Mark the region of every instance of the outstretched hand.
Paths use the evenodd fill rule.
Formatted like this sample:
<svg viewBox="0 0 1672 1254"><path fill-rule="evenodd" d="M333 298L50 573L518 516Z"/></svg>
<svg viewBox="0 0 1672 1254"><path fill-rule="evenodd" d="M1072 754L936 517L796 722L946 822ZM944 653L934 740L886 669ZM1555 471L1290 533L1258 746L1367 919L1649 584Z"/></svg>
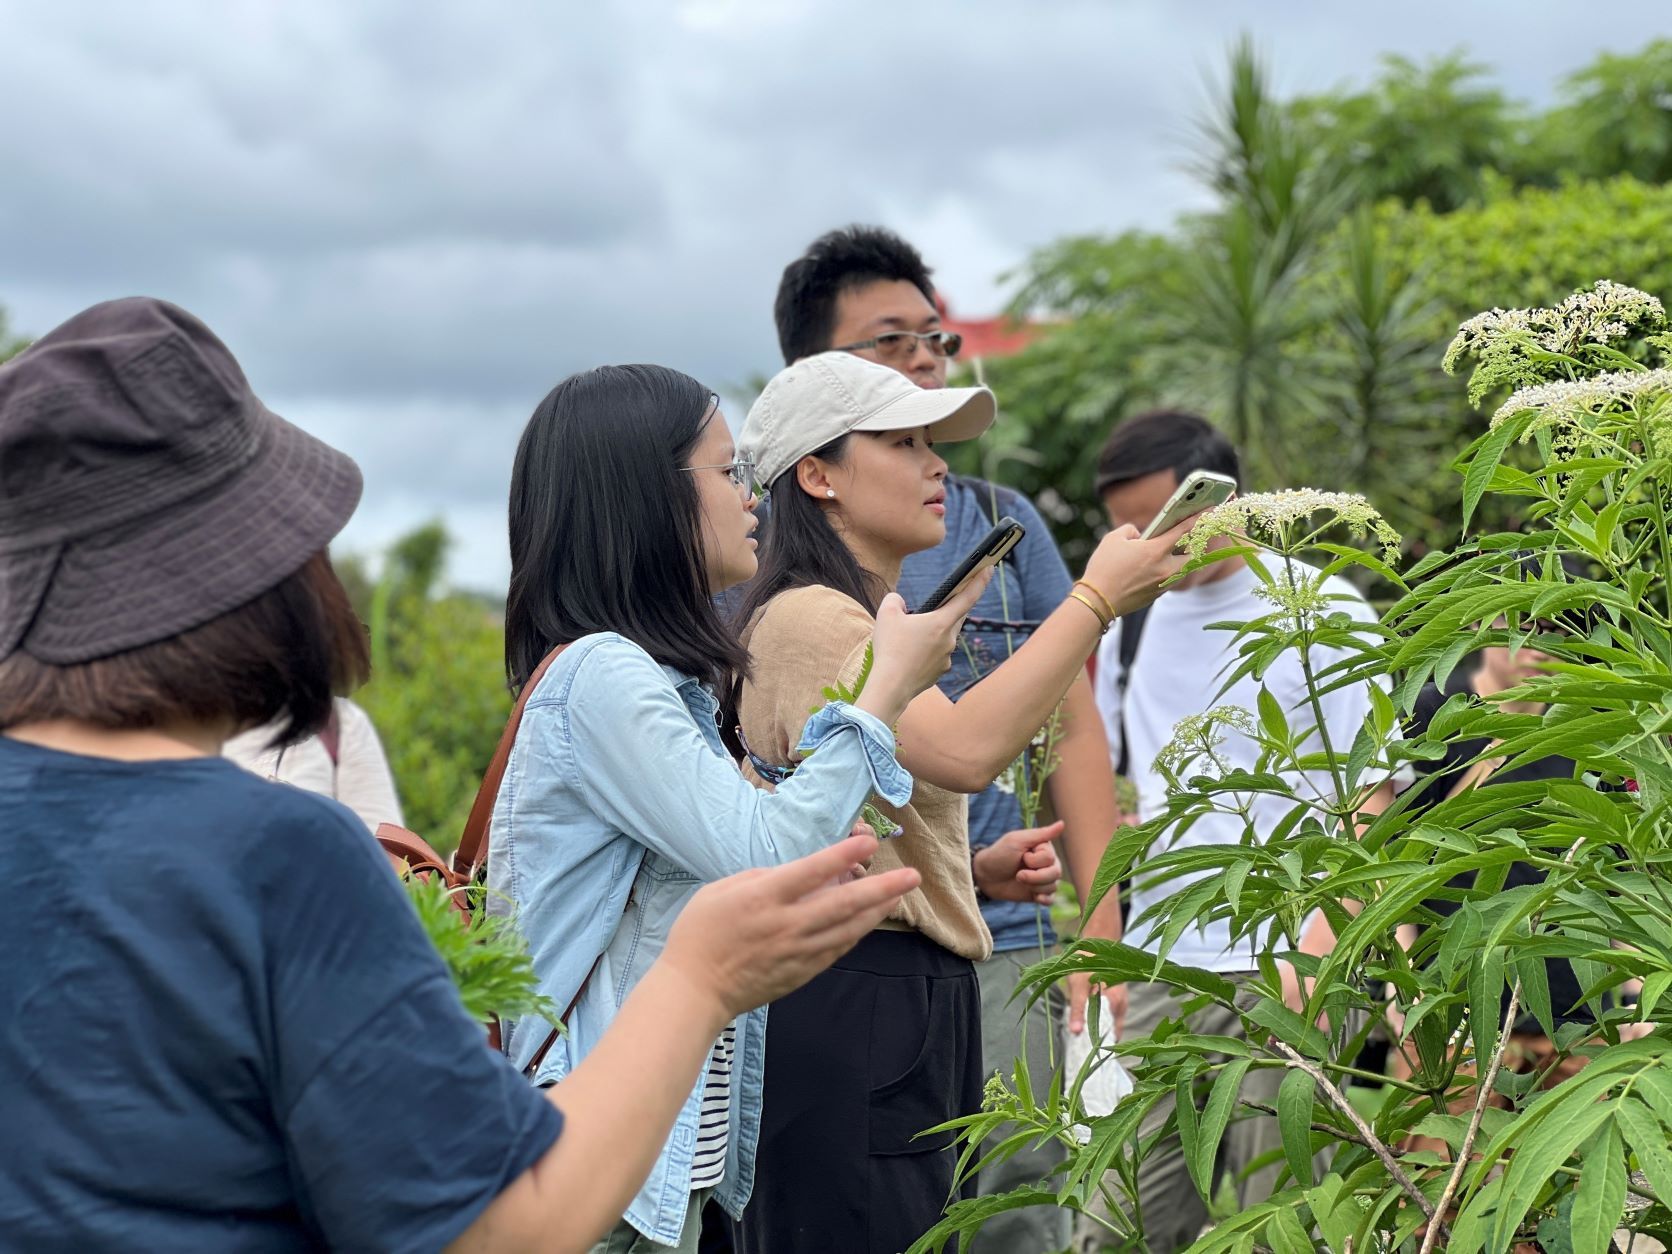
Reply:
<svg viewBox="0 0 1672 1254"><path fill-rule="evenodd" d="M662 960L719 1003L725 1020L784 996L821 972L879 924L905 894L917 887L921 877L913 868L900 868L877 874L862 874L863 864L877 851L875 836L856 834L815 853L774 868L749 870L709 884L695 893L673 925Z"/></svg>
<svg viewBox="0 0 1672 1254"><path fill-rule="evenodd" d="M1174 551L1194 524L1194 517L1151 539L1142 539L1136 527L1127 523L1105 535L1085 567L1083 580L1102 595L1118 615L1125 615L1154 601L1161 593L1164 584L1186 565L1188 558Z"/></svg>

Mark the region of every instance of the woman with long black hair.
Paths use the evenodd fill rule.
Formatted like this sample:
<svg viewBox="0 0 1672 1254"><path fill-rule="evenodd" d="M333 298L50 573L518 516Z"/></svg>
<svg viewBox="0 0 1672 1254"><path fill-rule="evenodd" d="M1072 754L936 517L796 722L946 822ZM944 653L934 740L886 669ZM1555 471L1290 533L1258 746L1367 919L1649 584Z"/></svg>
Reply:
<svg viewBox="0 0 1672 1254"><path fill-rule="evenodd" d="M880 807L903 831L881 847L872 867L911 866L923 877L881 928L826 973L772 1008L758 1195L734 1233L740 1254L891 1252L905 1248L935 1222L952 1193L955 1159L948 1137L923 1131L979 1108L982 1082L980 1000L974 964L992 947L975 894L1011 894L1029 878L1016 847L1002 843L969 853L966 803L1018 758L1049 719L1115 616L1149 602L1184 561L1172 552L1182 528L1147 542L1125 527L1103 540L1071 594L1022 647L954 703L933 687L912 699L896 723L899 757L917 781L909 799ZM908 554L937 546L945 536L945 465L932 446L979 435L993 419L994 399L984 388L922 389L900 373L844 352L825 352L798 362L776 375L751 410L738 441L773 491L760 571L738 611L752 669L728 714L760 779L799 778L804 715L820 685L852 680L863 665L864 645Z"/></svg>
<svg viewBox="0 0 1672 1254"><path fill-rule="evenodd" d="M517 909L545 993L559 1006L573 1005L566 1032L541 1058L551 1025L528 1021L507 1024L506 1051L540 1083L559 1081L592 1050L665 942L669 928L701 883L815 851L845 837L871 795L905 801L912 781L896 761L889 727L909 702L944 671L969 595L933 615L907 615L897 597L879 609L872 680L853 704L820 701L797 744L815 757L806 771L772 795L745 782L718 735L718 696L746 673L747 657L712 605L715 595L755 574L755 471L738 456L714 395L688 376L654 365L592 369L563 381L537 407L518 446L510 497L511 584L505 619L509 678L520 689L554 648L563 648L530 697L493 818L488 886ZM701 1204L711 1194L734 1215L751 1196L765 1016L751 1013L724 1027L646 1184L598 1251L696 1249Z"/></svg>

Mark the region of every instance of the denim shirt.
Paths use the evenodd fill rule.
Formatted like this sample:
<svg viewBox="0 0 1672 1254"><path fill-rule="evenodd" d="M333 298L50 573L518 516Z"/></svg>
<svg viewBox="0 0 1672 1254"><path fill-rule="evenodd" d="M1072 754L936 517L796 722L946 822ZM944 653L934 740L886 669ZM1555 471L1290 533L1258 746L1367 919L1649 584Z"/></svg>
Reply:
<svg viewBox="0 0 1672 1254"><path fill-rule="evenodd" d="M696 679L657 663L637 645L612 632L576 640L551 667L529 700L493 814L488 874L491 908L515 909L545 996L566 1007L599 961L567 1024L533 1077L542 1086L562 1079L595 1047L630 992L665 947L670 926L700 885L754 867L776 866L845 838L866 799L874 792L897 805L909 800L914 781L895 759L893 737L879 719L835 702L810 717L798 750L815 754L775 792L760 791L744 779L719 739L716 698ZM736 1218L751 1195L760 1116L766 1012L763 1007L738 1019L726 1169L715 1198ZM676 1244L686 1215L703 1084L699 1076L650 1175L626 1212L627 1221L655 1242ZM519 1067L526 1067L551 1027L540 1020L506 1023L504 1049Z"/></svg>

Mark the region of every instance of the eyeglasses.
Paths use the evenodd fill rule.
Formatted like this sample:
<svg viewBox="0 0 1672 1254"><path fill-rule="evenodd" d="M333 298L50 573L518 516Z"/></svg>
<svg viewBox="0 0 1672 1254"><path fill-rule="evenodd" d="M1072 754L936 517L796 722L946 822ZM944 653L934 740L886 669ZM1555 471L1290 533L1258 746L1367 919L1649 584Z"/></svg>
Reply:
<svg viewBox="0 0 1672 1254"><path fill-rule="evenodd" d="M955 358L962 346L962 335L951 332L938 330L927 332L897 331L883 333L873 338L838 346L835 351L856 352L867 349L875 350L878 356L890 360L902 361L911 358L920 342L936 357Z"/></svg>
<svg viewBox="0 0 1672 1254"><path fill-rule="evenodd" d="M765 497L767 491L757 478L755 464L749 458L740 458L729 463L679 467L681 471L689 472L707 470L724 470L730 483L741 490L746 497L750 496Z"/></svg>

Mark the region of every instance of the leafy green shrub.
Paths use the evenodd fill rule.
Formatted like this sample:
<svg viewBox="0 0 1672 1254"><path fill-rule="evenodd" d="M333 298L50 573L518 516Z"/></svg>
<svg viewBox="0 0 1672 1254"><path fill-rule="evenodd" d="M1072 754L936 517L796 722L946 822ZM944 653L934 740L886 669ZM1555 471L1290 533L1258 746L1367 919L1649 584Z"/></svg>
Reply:
<svg viewBox="0 0 1672 1254"><path fill-rule="evenodd" d="M447 885L430 877L408 876L403 881L423 927L447 965L468 1015L485 1024L495 1015L502 1018L539 1017L556 1025L561 1012L554 1002L538 993L538 980L525 944L511 915L490 915L484 910L474 911L468 921L455 906Z"/></svg>
<svg viewBox="0 0 1672 1254"><path fill-rule="evenodd" d="M1320 494L1244 499L1206 517L1265 578L1274 613L1234 629L1241 673L1259 674L1276 651L1298 651L1312 690L1380 679L1370 713L1352 745L1319 744L1308 703L1186 719L1165 758L1171 785L1166 811L1115 834L1087 906L1126 878L1165 884L1202 871L1151 909L1163 945L1209 918L1273 939L1238 1001L1225 977L1089 938L1026 974L1031 997L1073 970L1110 982L1155 979L1240 1016L1248 1043L1198 1036L1182 1021L1119 1048L1139 1060L1134 1089L1108 1116L1088 1117L1077 1102L1084 1075L1057 1077L1047 1089L991 1083L986 1110L954 1124L969 1151L996 1135L1002 1158L1034 1138L1057 1138L1069 1154L1061 1176L1034 1188L958 1204L913 1250L934 1250L1003 1209L1046 1202L1087 1211L1134 1196L1138 1168L1163 1136L1178 1136L1203 1196L1245 1076L1258 1067L1285 1072L1277 1106L1285 1171L1273 1198L1223 1219L1192 1251L1506 1251L1518 1244L1602 1254L1619 1226L1667 1240L1672 1224L1672 1029L1653 1026L1672 985L1672 345L1659 301L1603 283L1549 309L1493 310L1465 323L1446 361L1475 360L1470 394L1494 408L1490 426L1460 458L1463 539L1398 574L1359 548L1327 542L1313 514L1376 530L1363 502ZM1440 759L1450 743L1484 742L1477 759L1513 766L1561 756L1575 763L1571 778L1485 783L1416 808L1414 788L1376 815L1354 804L1404 763ZM1493 696L1453 695L1417 739L1397 733L1424 682L1443 682L1470 652L1490 644L1536 648L1552 660L1533 678ZM1293 554L1322 554L1335 570L1364 565L1401 594L1378 624L1357 624L1320 597L1320 581L1293 578ZM1280 797L1290 817L1233 845L1168 848L1168 836L1207 811L1246 815L1250 793ZM1576 1077L1547 1090L1502 1064L1521 1015L1532 1014L1562 1058L1586 1060ZM1410 1080L1387 1079L1382 1101L1358 1104L1344 1094L1364 1040L1379 1023L1410 1062ZM1568 1007L1552 1004L1546 960L1571 963L1594 1023L1557 1023ZM1214 718L1251 736L1261 751L1255 771L1229 771L1213 756ZM1299 930L1316 910L1338 937L1325 958L1300 953ZM1469 530L1492 500L1508 500L1526 521L1521 531ZM1103 1218L1114 1248L1144 1249L1141 1227L1117 1204ZM1342 804L1289 784L1302 770L1328 770ZM1309 985L1302 1005L1286 1000L1281 963L1291 963ZM1412 1133L1443 1139L1450 1156L1401 1147ZM1139 1134L1144 1116L1180 1098L1158 1131ZM1543 880L1505 887L1515 864L1538 869ZM1306 660L1327 645L1339 659L1316 673ZM1505 453L1523 444L1532 467L1510 466Z"/></svg>

